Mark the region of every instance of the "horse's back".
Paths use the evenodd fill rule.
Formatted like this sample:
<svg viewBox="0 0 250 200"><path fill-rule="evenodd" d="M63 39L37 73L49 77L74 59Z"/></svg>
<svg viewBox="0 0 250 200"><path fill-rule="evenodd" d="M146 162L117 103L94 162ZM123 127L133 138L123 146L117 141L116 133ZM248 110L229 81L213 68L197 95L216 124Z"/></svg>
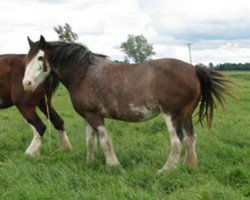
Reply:
<svg viewBox="0 0 250 200"><path fill-rule="evenodd" d="M18 64L22 63L23 65L24 66L25 66L23 60L24 62L25 54L3 54L1 55L0 56L0 64L1 66L6 65L12 66L16 64L14 63L18 63Z"/></svg>
<svg viewBox="0 0 250 200"><path fill-rule="evenodd" d="M22 73L23 75L25 68L24 60L25 56L24 54L6 54L4 55L0 55L0 76L8 76L6 75L12 74L16 71L18 71Z"/></svg>
<svg viewBox="0 0 250 200"><path fill-rule="evenodd" d="M188 63L187 62L172 58L160 58L162 59L157 59L149 61L140 64L143 65L148 65L154 68L157 70L161 69L165 71L173 72L177 73L179 71L190 71L190 72L195 70L194 66Z"/></svg>
<svg viewBox="0 0 250 200"><path fill-rule="evenodd" d="M22 85L22 81L24 74L25 69L25 65L24 61L25 55L23 54L7 54L3 55L0 55L0 108L7 108L14 105L38 105L38 104L44 96L47 89L45 88L46 83L40 85L34 93L25 92Z"/></svg>
<svg viewBox="0 0 250 200"><path fill-rule="evenodd" d="M24 56L25 55L19 54L6 54L4 55L0 55L0 108L7 108L13 105L12 98L12 89L18 89L11 83L13 82L18 83L20 78L19 78L18 74L23 72L24 72L25 67L23 62Z"/></svg>

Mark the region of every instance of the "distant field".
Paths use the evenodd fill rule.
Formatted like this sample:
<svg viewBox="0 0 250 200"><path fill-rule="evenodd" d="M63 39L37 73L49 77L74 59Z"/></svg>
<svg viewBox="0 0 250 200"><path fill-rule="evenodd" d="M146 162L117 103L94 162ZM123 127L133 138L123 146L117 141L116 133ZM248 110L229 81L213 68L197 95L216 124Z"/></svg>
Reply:
<svg viewBox="0 0 250 200"><path fill-rule="evenodd" d="M121 199L141 200L145 199L152 200L160 199L175 200L250 200L250 72L230 72L227 74L234 78L238 89L237 93L239 100L228 99L227 111L223 112L219 108L215 114L212 128L209 132L207 127L202 127L198 124L194 127L198 135L197 146L197 152L199 160L199 167L195 170L181 164L178 169L161 176L156 176L155 172L165 163L169 150L169 138L165 124L161 116L144 123L128 123L117 121L107 120L106 124L113 141L116 153L122 165L122 168L106 168L102 150L98 148L96 160L90 164L86 164L86 152L85 137L82 118L74 112L66 90L61 86L56 93L53 101L56 108L65 121L68 135L74 149L69 152L58 152L58 144L57 131L51 126L51 133L47 130L43 141L43 145L40 157L35 159L25 156L24 152L32 138L32 133L28 125L15 108L0 111L0 199L17 200L50 199L73 199L114 200ZM43 121L48 125L48 121L43 116Z"/></svg>

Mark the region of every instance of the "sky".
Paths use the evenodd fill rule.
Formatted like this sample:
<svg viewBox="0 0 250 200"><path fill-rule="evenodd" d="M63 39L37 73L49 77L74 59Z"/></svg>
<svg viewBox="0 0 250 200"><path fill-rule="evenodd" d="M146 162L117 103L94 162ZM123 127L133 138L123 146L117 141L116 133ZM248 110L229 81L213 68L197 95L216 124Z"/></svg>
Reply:
<svg viewBox="0 0 250 200"><path fill-rule="evenodd" d="M107 0L0 0L0 54L13 53L27 53L29 48L27 40L27 35L34 41L38 40L41 34L48 41L54 41L58 39L53 27L67 23L71 25L73 31L79 35L78 42L85 44L92 52L105 54L114 60L123 60L125 55L118 47L123 42L127 40L128 34L141 35L147 38L148 42L153 45L156 55L152 58L175 58L189 62L189 53L187 44L191 44L191 48L192 64L202 63L206 65L210 63L216 64L232 62L236 63L240 63L250 62L250 4L249 0Z"/></svg>

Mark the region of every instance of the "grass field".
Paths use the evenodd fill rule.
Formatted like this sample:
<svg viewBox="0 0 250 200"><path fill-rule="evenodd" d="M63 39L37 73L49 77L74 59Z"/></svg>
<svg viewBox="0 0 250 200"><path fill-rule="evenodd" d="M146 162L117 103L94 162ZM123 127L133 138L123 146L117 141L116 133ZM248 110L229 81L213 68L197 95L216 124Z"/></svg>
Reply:
<svg viewBox="0 0 250 200"><path fill-rule="evenodd" d="M175 200L245 200L250 199L250 73L238 72L228 74L233 77L238 85L238 92L239 100L228 99L227 111L223 113L220 108L216 111L213 126L209 132L206 127L202 127L198 124L194 126L198 135L197 146L197 152L199 160L199 168L193 169L181 164L176 170L161 176L156 176L155 172L165 163L169 150L169 138L162 115L145 123L129 123L107 120L106 124L113 141L116 153L123 167L110 168L106 167L104 157L99 146L96 159L93 163L87 164L86 159L86 152L85 137L82 118L74 112L67 93L63 87L59 88L54 97L54 104L57 110L64 119L69 137L74 149L69 152L58 151L58 143L57 132L52 126L50 131L46 131L40 158L32 158L25 156L24 152L32 138L32 133L28 125L15 108L0 111L0 199L6 199L11 200L20 199L24 200L29 199L98 199L102 200L123 199L139 200L148 199L153 200L160 199ZM48 125L48 121L43 116L43 121Z"/></svg>

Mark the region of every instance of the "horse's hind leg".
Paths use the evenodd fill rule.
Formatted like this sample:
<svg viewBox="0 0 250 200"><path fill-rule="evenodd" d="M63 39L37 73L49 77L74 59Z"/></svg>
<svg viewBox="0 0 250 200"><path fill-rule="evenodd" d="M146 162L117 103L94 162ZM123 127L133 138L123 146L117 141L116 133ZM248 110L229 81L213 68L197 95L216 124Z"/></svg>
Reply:
<svg viewBox="0 0 250 200"><path fill-rule="evenodd" d="M48 98L47 101L47 105L44 97L43 99L39 104L38 106L41 111L48 117L49 115L49 119L53 125L59 132L60 147L63 151L64 150L72 149L72 147L69 140L66 132L64 126L64 122L63 120L55 110L52 105L51 102L51 98ZM48 112L49 110L49 114L48 116Z"/></svg>
<svg viewBox="0 0 250 200"><path fill-rule="evenodd" d="M198 162L196 153L195 149L196 141L196 133L195 135L193 126L192 119L191 117L185 121L184 124L184 138L183 142L187 149L186 154L184 161L185 164L192 166L197 166Z"/></svg>
<svg viewBox="0 0 250 200"><path fill-rule="evenodd" d="M170 135L170 139L171 147L170 153L166 162L164 165L157 173L160 174L166 171L176 168L177 165L179 161L182 145L181 146L181 141L183 140L182 121L177 117L173 118L173 117L167 114L164 114L164 116L168 129Z"/></svg>
<svg viewBox="0 0 250 200"><path fill-rule="evenodd" d="M33 137L32 141L29 146L26 150L25 153L28 155L32 156L36 156L40 154L40 150L42 143L42 138L45 131L46 127L38 116L36 112L35 111L35 107L21 107L17 106L20 112L27 121L31 127L33 131Z"/></svg>
<svg viewBox="0 0 250 200"><path fill-rule="evenodd" d="M97 138L95 130L93 129L87 121L85 121L86 132L86 136L87 152L87 161L89 161L94 160L96 147L97 145Z"/></svg>

